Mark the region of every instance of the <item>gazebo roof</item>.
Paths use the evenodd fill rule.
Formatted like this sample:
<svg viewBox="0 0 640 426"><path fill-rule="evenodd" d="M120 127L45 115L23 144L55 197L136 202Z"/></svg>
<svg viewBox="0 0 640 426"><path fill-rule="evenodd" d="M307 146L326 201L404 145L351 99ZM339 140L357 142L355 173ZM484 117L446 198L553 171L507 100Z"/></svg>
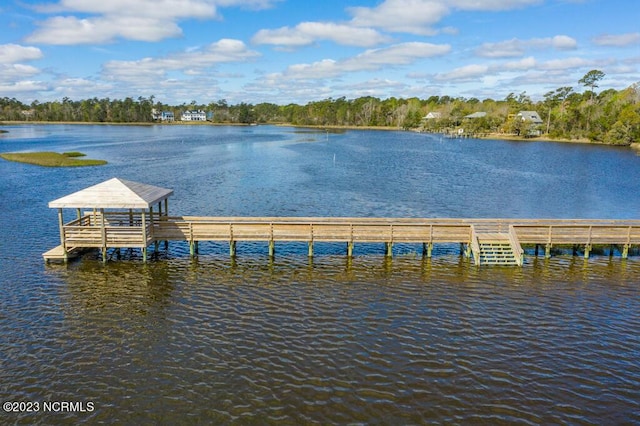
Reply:
<svg viewBox="0 0 640 426"><path fill-rule="evenodd" d="M49 203L49 208L116 208L139 209L149 208L156 203L160 202L173 194L173 190L136 182L129 181L118 178L113 178L108 180L76 192L50 202Z"/></svg>

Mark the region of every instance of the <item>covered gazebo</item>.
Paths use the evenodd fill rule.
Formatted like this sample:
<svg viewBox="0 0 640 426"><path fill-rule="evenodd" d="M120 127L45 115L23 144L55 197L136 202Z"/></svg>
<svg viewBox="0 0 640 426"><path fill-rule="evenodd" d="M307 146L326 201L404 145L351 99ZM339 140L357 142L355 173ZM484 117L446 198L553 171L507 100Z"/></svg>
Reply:
<svg viewBox="0 0 640 426"><path fill-rule="evenodd" d="M153 222L168 214L168 197L173 194L173 190L117 178L113 178L50 202L49 207L58 209L58 214L61 245L44 254L45 260L60 259L66 261L75 251L85 248L101 248L103 260L107 261L107 248L140 248L146 261L147 247L153 240ZM68 223L64 222L63 209L76 209L76 218ZM157 204L157 212L153 212Z"/></svg>

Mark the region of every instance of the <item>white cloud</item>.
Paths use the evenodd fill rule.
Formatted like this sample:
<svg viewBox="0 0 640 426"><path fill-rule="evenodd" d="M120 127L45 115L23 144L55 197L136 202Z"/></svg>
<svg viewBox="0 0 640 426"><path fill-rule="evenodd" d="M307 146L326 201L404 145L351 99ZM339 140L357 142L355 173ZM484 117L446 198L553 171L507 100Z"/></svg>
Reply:
<svg viewBox="0 0 640 426"><path fill-rule="evenodd" d="M168 37L175 37L181 34L181 29L173 22L148 18L127 16L123 17L110 16L105 18L93 18L81 19L70 17L54 17L41 24L39 29L27 37L27 42L60 45L99 44L112 42L119 37L133 40L146 41L158 41Z"/></svg>
<svg viewBox="0 0 640 426"><path fill-rule="evenodd" d="M267 9L273 7L275 3L279 3L285 0L216 0L212 2L219 6L224 7L240 7L246 9L254 10Z"/></svg>
<svg viewBox="0 0 640 426"><path fill-rule="evenodd" d="M386 65L402 65L412 63L419 59L445 55L451 51L450 45L439 45L421 42L408 42L394 45L384 48L368 50L345 62L350 63L353 67L367 69L377 69Z"/></svg>
<svg viewBox="0 0 640 426"><path fill-rule="evenodd" d="M437 23L444 17L450 13L450 9L445 2L436 0L386 0L374 8L364 7L352 7L347 9L353 17L352 22L354 25L366 27L381 28L388 31L395 32L411 33L421 35L433 35L435 32L431 26Z"/></svg>
<svg viewBox="0 0 640 426"><path fill-rule="evenodd" d="M553 48L559 50L571 50L577 48L577 41L569 36L563 35L556 35L558 36L547 38L536 38L528 40L513 39L495 43L483 43L475 52L477 56L493 58L502 58L523 56L527 50L536 49L544 49Z"/></svg>
<svg viewBox="0 0 640 426"><path fill-rule="evenodd" d="M43 55L40 49L35 47L16 45L18 44L5 44L0 46L0 64L11 64L19 62L41 59Z"/></svg>
<svg viewBox="0 0 640 426"><path fill-rule="evenodd" d="M537 66L537 61L532 57L528 57L522 59L518 61L507 62L498 66L500 68L508 70L528 70L533 68Z"/></svg>
<svg viewBox="0 0 640 426"><path fill-rule="evenodd" d="M38 81L25 80L14 83L4 84L0 84L0 93L26 96L30 93L34 93L48 89L47 85L42 82Z"/></svg>
<svg viewBox="0 0 640 426"><path fill-rule="evenodd" d="M252 38L252 42L258 44L271 44L283 46L296 47L312 44L318 40L330 40L342 45L367 47L377 45L381 43L389 41L389 38L370 28L359 28L343 24L316 22L303 22L293 28L285 27L273 30L262 29Z"/></svg>
<svg viewBox="0 0 640 426"><path fill-rule="evenodd" d="M19 64L0 64L0 82L12 82L26 78L31 77L40 73L40 70L37 68L29 65Z"/></svg>
<svg viewBox="0 0 640 426"><path fill-rule="evenodd" d="M441 45L419 42L409 42L394 45L385 48L368 50L356 56L339 61L327 59L310 64L300 64L289 66L283 74L289 78L304 79L333 78L347 72L368 71L380 69L384 67L410 64L420 59L443 55L449 53L452 48L448 45Z"/></svg>
<svg viewBox="0 0 640 426"><path fill-rule="evenodd" d="M104 66L103 72L108 79L132 82L144 82L165 77L171 72L180 71L191 76L195 73L222 63L241 62L250 61L260 55L256 52L248 49L242 41L231 39L223 39L209 45L202 49L196 49L174 54L159 58L145 58L135 61L108 61Z"/></svg>
<svg viewBox="0 0 640 426"><path fill-rule="evenodd" d="M594 66L595 65L592 61L577 57L569 57L571 58L566 58L551 60L545 62L540 65L540 68L546 70L563 70L579 68L584 67Z"/></svg>
<svg viewBox="0 0 640 426"><path fill-rule="evenodd" d="M183 19L221 19L216 6L236 6L257 9L269 7L277 0L104 0L61 0L57 3L41 5L34 7L42 13L50 13L67 14L63 16L55 16L38 23L39 28L25 39L30 42L47 44L68 45L102 43L111 43L119 38L142 41L157 41L167 38L181 36L182 30L176 22ZM80 18L73 14L85 14L90 16Z"/></svg>
<svg viewBox="0 0 640 426"><path fill-rule="evenodd" d="M454 10L481 11L499 11L520 8L540 3L544 0L386 0L374 7L353 7L346 9L353 17L351 22L355 25L367 27L380 28L391 32L410 33L420 35L433 35L439 32L432 27Z"/></svg>
<svg viewBox="0 0 640 426"><path fill-rule="evenodd" d="M433 78L437 81L467 81L473 79L477 79L486 75L489 70L489 66L480 64L473 64L457 68L449 72L436 74Z"/></svg>
<svg viewBox="0 0 640 426"><path fill-rule="evenodd" d="M352 90L357 90L359 91L371 89L373 90L386 89L402 89L407 86L406 83L401 82L387 79L374 78L369 80L351 84L338 85L337 88Z"/></svg>
<svg viewBox="0 0 640 426"><path fill-rule="evenodd" d="M450 0L446 3L460 10L483 11L500 11L526 7L529 6L542 3L544 0Z"/></svg>
<svg viewBox="0 0 640 426"><path fill-rule="evenodd" d="M43 13L54 13L75 12L98 15L123 16L140 16L159 19L190 18L210 18L216 15L215 2L203 0L113 0L106 1L86 0L61 0L56 4L36 5L36 9Z"/></svg>
<svg viewBox="0 0 640 426"><path fill-rule="evenodd" d="M619 46L619 47L631 45L635 45L640 44L640 32L636 32L634 33L629 33L625 34L613 35L607 34L598 36L593 39L594 44L604 46Z"/></svg>

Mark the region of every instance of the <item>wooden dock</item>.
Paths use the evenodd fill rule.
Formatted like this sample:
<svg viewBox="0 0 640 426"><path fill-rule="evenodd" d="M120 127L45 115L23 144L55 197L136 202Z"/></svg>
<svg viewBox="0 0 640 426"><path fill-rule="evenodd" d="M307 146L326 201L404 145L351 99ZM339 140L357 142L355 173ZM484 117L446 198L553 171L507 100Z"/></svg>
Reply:
<svg viewBox="0 0 640 426"><path fill-rule="evenodd" d="M148 215L144 221L125 213L88 214L63 226L62 230L66 247L79 248L139 248L146 251L147 247L165 241L184 241L189 244L191 256L197 255L199 242L214 241L229 243L229 256L235 256L237 242L254 241L265 242L270 256L274 256L277 242L304 242L308 244L308 255L313 256L314 242L345 242L347 256L352 256L354 245L360 243L382 243L385 247L385 255L391 256L394 243L422 243L424 255L430 258L435 244L460 244L477 265L487 264L522 265L524 254L523 245L538 246L544 249L545 257L551 257L551 248L559 246L581 246L587 259L594 245L619 246L622 257L627 258L630 247L640 245L640 221L621 220L479 219L466 218L452 219L317 217L209 217ZM45 260L65 259L62 246L44 254Z"/></svg>
<svg viewBox="0 0 640 426"><path fill-rule="evenodd" d="M425 257L431 257L435 244L459 244L468 257L473 257L474 264L523 265L524 254L523 246L535 246L535 254L543 247L545 257L550 257L552 248L560 246L582 247L586 259L594 246L617 246L623 258L627 257L632 246L640 246L640 220L540 219L409 218L299 217L223 217L169 216L167 198L174 193L170 190L115 178L51 202L50 207L58 208L61 245L43 254L46 261L66 261L83 249L97 248L102 251L103 260L107 262L107 250L111 248L139 248L146 262L148 247L152 245L156 248L161 241L187 241L192 257L198 253L198 243L204 241L220 241L229 243L229 255L236 256L236 243L246 241L262 241L267 244L269 256L274 256L276 242L307 242L309 256L313 256L314 242L345 242L347 256L352 256L354 245L361 243L382 243L385 247L385 255L391 256L394 243L421 243ZM64 223L62 208L76 208L76 219ZM81 208L91 209L82 213Z"/></svg>

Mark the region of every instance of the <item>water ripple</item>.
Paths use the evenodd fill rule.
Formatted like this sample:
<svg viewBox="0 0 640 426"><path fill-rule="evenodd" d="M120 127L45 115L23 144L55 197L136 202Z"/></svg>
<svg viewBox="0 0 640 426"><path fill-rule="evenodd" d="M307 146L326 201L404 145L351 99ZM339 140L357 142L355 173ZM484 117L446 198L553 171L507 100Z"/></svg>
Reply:
<svg viewBox="0 0 640 426"><path fill-rule="evenodd" d="M3 385L3 398L91 398L99 408L92 415L62 417L98 421L180 422L184 421L295 423L489 423L631 423L640 421L639 329L640 271L636 261L616 262L600 259L568 267L561 261L526 265L521 269L478 269L453 257L430 261L409 258L390 261L372 255L352 260L329 256L313 262L297 256L278 258L270 264L251 258L234 261L220 256L196 260L170 259L145 265L124 261L106 266L89 258L66 268L48 268L46 285L36 276L24 291L12 291L2 302L3 330L18 340L2 339L2 364L1 383L17 383L21 386ZM21 417L28 422L45 416Z"/></svg>

